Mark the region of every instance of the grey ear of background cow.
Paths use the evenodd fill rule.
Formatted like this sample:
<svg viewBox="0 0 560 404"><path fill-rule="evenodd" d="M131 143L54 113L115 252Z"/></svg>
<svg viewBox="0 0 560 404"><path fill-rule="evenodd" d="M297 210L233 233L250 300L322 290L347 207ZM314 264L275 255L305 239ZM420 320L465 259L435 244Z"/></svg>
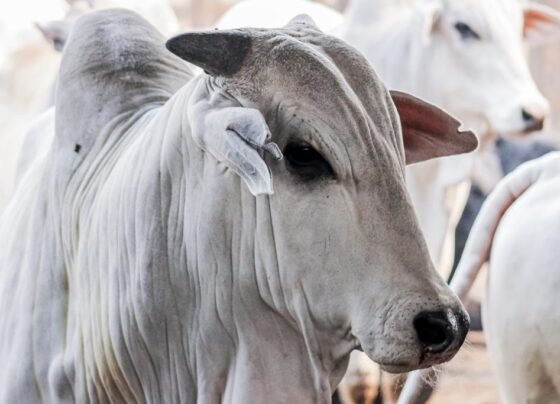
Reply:
<svg viewBox="0 0 560 404"><path fill-rule="evenodd" d="M421 162L433 158L465 153L473 151L478 147L478 140L475 134L470 130L460 131L461 122L456 119L443 110L409 94L397 91L390 91L392 98L400 117L406 158L406 163L411 164Z"/></svg>
<svg viewBox="0 0 560 404"><path fill-rule="evenodd" d="M62 20L60 21L53 21L42 23L38 22L34 23L37 28L42 34L47 41L51 44L56 51L62 52L67 41L70 29L71 29L71 23L67 21Z"/></svg>
<svg viewBox="0 0 560 404"><path fill-rule="evenodd" d="M168 40L166 44L167 49L177 56L201 68L209 74L215 76L222 76L226 77L231 76L238 72L251 48L251 38L249 34L240 30L228 30L220 31L216 30L214 31L192 32L179 35Z"/></svg>

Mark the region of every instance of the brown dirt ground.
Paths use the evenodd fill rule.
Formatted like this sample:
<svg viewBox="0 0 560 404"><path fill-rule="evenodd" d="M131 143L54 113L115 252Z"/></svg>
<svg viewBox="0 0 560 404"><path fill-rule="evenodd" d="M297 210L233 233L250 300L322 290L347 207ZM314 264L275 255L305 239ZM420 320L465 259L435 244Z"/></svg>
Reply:
<svg viewBox="0 0 560 404"><path fill-rule="evenodd" d="M467 343L450 363L445 366L443 372L440 377L436 390L428 404L500 404L499 392L491 367L485 344L484 337L482 332L471 332L467 338Z"/></svg>

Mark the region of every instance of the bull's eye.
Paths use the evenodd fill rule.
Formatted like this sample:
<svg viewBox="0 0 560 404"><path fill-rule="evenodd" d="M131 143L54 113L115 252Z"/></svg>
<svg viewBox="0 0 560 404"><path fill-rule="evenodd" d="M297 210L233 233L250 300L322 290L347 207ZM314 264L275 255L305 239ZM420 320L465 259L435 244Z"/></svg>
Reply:
<svg viewBox="0 0 560 404"><path fill-rule="evenodd" d="M476 32L468 25L466 23L460 22L456 22L458 23L455 23L454 27L459 33L462 39L467 40L467 39L474 40L480 40L480 35Z"/></svg>
<svg viewBox="0 0 560 404"><path fill-rule="evenodd" d="M307 143L290 142L285 148L283 152L285 158L287 162L288 169L293 173L303 179L310 180L326 177L333 177L334 175L332 168L328 162L323 157L323 156Z"/></svg>
<svg viewBox="0 0 560 404"><path fill-rule="evenodd" d="M62 52L65 44L64 41L58 38L54 38L56 39L53 39L53 45L56 51Z"/></svg>

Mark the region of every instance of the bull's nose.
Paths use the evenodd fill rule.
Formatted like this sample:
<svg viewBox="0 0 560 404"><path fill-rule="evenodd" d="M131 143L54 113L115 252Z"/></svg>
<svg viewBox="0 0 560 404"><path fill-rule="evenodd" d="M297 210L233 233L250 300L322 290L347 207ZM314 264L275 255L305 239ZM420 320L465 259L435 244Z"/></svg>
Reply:
<svg viewBox="0 0 560 404"><path fill-rule="evenodd" d="M539 111L539 109L534 107L524 107L521 111L522 118L525 125L525 131L528 132L542 130L544 125L545 113L544 111Z"/></svg>
<svg viewBox="0 0 560 404"><path fill-rule="evenodd" d="M457 349L462 343L469 328L469 322L464 313L455 313L443 311L427 311L419 313L414 319L413 323L416 333L425 353L432 354L437 354L442 353L451 348Z"/></svg>

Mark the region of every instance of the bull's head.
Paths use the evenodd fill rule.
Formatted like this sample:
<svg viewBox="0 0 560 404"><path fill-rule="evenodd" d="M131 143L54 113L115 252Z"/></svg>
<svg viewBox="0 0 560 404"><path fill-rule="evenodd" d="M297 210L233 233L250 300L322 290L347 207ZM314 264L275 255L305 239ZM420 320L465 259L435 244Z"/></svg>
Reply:
<svg viewBox="0 0 560 404"><path fill-rule="evenodd" d="M196 85L194 100L188 107L196 143L241 176L256 198L245 196L226 199L213 195L216 204L227 207L243 218L245 231L250 228L251 254L239 258L253 263L256 271L240 271L235 283L249 297L255 290L261 301L302 333L310 351L334 374L332 381L342 376L350 350L360 345L371 358L390 371L404 371L448 360L458 350L468 330L468 319L461 305L434 270L405 187L404 165L435 157L474 150L478 142L472 132L459 132L459 122L441 110L404 93L389 93L361 54L339 40L322 34L308 19L298 18L282 29L273 31L252 29L187 33L171 39L166 46L175 54L205 70L209 74Z"/></svg>

